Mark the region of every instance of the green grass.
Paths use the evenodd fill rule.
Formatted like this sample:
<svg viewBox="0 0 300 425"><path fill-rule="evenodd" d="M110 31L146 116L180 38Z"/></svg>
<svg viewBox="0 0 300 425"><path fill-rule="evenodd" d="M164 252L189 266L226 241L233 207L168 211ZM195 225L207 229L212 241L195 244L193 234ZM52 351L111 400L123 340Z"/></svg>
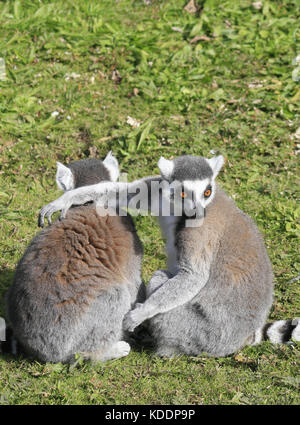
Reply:
<svg viewBox="0 0 300 425"><path fill-rule="evenodd" d="M183 10L185 0L154 1L148 6L143 1L81 0L32 1L32 0L0 2L0 57L5 58L7 79L0 82L0 314L5 315L4 295L12 280L15 267L24 250L37 231L37 216L40 208L60 195L54 184L56 161L66 162L91 156L103 157L111 148L120 161L121 169L133 179L158 172L156 165L160 154L170 158L181 154L210 155L211 150L224 155L228 161L218 181L243 210L253 217L264 236L275 274L275 298L269 319L291 318L300 314L299 281L288 282L300 273L298 250L299 240L299 210L296 173L299 167L300 140L295 135L300 125L299 117L300 89L295 58L300 52L300 5L298 0L263 1L263 7L257 10L250 1L206 0L201 14L190 14ZM265 343L257 347L246 348L236 355L223 359L200 358L159 359L146 352L131 352L127 358L97 365L79 363L75 366L42 364L8 356L0 356L0 403L13 404L299 404L299 346L275 346ZM153 218L137 217L136 223L145 248L143 277L146 282L154 270L165 267L163 240ZM129 115L143 124L136 130L126 123ZM60 112L56 118L50 115L55 111Z"/></svg>

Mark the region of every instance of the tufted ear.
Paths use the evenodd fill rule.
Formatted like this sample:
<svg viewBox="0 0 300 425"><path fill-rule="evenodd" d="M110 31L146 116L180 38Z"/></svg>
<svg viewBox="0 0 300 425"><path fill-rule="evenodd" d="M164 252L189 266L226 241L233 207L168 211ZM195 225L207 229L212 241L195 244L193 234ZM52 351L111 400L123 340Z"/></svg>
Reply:
<svg viewBox="0 0 300 425"><path fill-rule="evenodd" d="M174 168L174 161L165 159L164 157L160 157L159 161L158 162L158 166L160 170L161 176L166 180L170 181Z"/></svg>
<svg viewBox="0 0 300 425"><path fill-rule="evenodd" d="M62 164L58 162L57 163L56 182L59 189L61 189L64 191L66 191L74 189L74 178L71 169Z"/></svg>
<svg viewBox="0 0 300 425"><path fill-rule="evenodd" d="M216 178L224 163L224 157L221 155L219 155L219 156L208 159L207 160L213 172L213 178Z"/></svg>
<svg viewBox="0 0 300 425"><path fill-rule="evenodd" d="M105 159L104 158L103 163L108 170L112 181L116 182L119 176L119 165L117 159L113 156L111 150L107 155Z"/></svg>

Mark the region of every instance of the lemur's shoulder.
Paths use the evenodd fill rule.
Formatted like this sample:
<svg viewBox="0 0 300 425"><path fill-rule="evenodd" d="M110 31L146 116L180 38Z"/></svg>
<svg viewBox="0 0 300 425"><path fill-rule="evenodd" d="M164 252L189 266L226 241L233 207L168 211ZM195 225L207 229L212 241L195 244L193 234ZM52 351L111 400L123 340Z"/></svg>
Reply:
<svg viewBox="0 0 300 425"><path fill-rule="evenodd" d="M265 266L271 269L270 263L262 236L254 220L247 214L238 208L236 204L222 189L218 187L214 200L211 205L211 212L207 214L208 221L206 225L211 226L211 233L217 232L215 239L218 245L218 255L226 259L226 263L231 264L241 262L240 269L246 268L250 270L254 268L264 259Z"/></svg>

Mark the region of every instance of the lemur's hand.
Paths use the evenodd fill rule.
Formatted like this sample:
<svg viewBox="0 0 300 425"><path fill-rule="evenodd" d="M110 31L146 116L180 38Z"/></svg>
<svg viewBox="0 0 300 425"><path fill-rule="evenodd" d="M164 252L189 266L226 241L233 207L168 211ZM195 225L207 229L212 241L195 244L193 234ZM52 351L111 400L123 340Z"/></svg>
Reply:
<svg viewBox="0 0 300 425"><path fill-rule="evenodd" d="M51 223L51 218L52 214L58 211L61 211L60 220L65 218L67 212L72 205L83 205L87 202L94 201L101 205L105 205L110 198L110 195L114 201L114 194L113 189L115 189L115 182L103 182L96 184L77 188L68 191L64 193L61 197L47 205L42 208L39 214L38 226L43 227L44 225L44 217L46 217L50 225Z"/></svg>
<svg viewBox="0 0 300 425"><path fill-rule="evenodd" d="M40 227L44 227L44 217L46 217L48 221L49 224L51 224L51 215L58 211L61 211L60 218L61 219L65 218L67 212L72 205L72 202L68 193L63 194L61 197L45 206L40 210L38 222L38 226Z"/></svg>
<svg viewBox="0 0 300 425"><path fill-rule="evenodd" d="M123 329L126 331L133 332L136 327L138 326L145 320L143 308L143 304L139 303L137 303L135 309L128 312L125 316L123 320Z"/></svg>

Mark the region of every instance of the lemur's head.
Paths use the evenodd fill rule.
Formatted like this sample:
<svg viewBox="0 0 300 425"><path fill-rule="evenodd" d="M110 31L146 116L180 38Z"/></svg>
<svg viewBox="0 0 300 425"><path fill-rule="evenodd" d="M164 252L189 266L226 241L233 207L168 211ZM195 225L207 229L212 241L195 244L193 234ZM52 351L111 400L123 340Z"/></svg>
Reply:
<svg viewBox="0 0 300 425"><path fill-rule="evenodd" d="M172 188L179 194L179 199L184 202L184 210L186 214L191 215L196 212L205 211L205 209L213 199L216 189L215 180L225 160L222 155L208 159L203 157L187 155L170 160L161 157L158 163L162 178L171 184ZM171 192L170 199L175 199Z"/></svg>
<svg viewBox="0 0 300 425"><path fill-rule="evenodd" d="M56 183L58 187L64 191L71 190L83 186L91 185L105 181L116 181L119 176L119 167L117 159L109 152L103 161L94 158L75 161L70 163L66 166L58 162L57 163Z"/></svg>

